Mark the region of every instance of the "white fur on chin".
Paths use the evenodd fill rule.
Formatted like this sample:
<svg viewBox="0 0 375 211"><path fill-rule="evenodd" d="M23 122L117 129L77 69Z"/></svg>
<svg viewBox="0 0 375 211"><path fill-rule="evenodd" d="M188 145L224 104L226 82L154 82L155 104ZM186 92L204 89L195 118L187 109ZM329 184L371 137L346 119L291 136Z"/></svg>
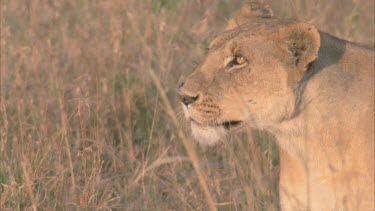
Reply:
<svg viewBox="0 0 375 211"><path fill-rule="evenodd" d="M191 129L193 138L201 144L207 146L212 146L218 143L226 136L227 132L223 127L203 127L191 122Z"/></svg>

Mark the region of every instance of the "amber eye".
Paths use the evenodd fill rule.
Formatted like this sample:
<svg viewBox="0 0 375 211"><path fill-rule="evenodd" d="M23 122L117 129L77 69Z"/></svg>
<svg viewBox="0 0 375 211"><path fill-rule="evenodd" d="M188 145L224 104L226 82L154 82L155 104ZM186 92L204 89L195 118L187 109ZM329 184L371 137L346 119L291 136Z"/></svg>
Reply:
<svg viewBox="0 0 375 211"><path fill-rule="evenodd" d="M230 68L235 67L233 66L241 65L246 63L246 59L244 57L240 56L235 56L232 61L228 63L227 67Z"/></svg>
<svg viewBox="0 0 375 211"><path fill-rule="evenodd" d="M236 56L235 59L236 64L240 65L245 63L246 62L245 58L240 56Z"/></svg>

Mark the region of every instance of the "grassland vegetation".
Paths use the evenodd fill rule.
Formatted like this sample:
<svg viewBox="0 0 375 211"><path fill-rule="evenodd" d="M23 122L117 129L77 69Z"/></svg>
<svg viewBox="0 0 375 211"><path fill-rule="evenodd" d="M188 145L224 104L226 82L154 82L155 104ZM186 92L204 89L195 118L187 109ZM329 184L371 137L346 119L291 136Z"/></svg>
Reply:
<svg viewBox="0 0 375 211"><path fill-rule="evenodd" d="M0 63L0 210L204 210L213 207L220 210L278 210L278 154L271 137L263 132L247 130L229 137L227 141L216 147L203 149L192 140L188 128L184 122L175 90L179 80L195 68L195 63L204 57L206 45L225 25L232 12L241 6L241 0L198 0L194 1L150 0L103 1L75 0L54 1L42 0L29 1L5 0L0 2L1 17ZM318 28L348 40L374 45L374 2L365 0L339 1L276 0L267 2L272 6L279 17L297 18L315 24Z"/></svg>

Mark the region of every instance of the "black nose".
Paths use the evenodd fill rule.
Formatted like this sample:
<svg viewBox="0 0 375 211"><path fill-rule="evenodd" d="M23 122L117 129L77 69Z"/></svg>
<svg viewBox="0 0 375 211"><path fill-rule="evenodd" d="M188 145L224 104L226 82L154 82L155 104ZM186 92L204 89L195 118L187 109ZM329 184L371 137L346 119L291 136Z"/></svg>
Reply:
<svg viewBox="0 0 375 211"><path fill-rule="evenodd" d="M183 88L181 87L183 87L185 83L183 82L181 82L178 86L177 90L178 88L178 90L181 89Z"/></svg>
<svg viewBox="0 0 375 211"><path fill-rule="evenodd" d="M187 106L190 104L191 104L197 101L199 97L199 95L192 96L184 92L183 88L184 84L184 82L183 82L179 84L177 89L177 93L181 102Z"/></svg>
<svg viewBox="0 0 375 211"><path fill-rule="evenodd" d="M178 93L179 97L179 98L183 104L185 104L187 106L190 104L195 103L193 102L197 101L198 97L199 97L198 95L194 97Z"/></svg>

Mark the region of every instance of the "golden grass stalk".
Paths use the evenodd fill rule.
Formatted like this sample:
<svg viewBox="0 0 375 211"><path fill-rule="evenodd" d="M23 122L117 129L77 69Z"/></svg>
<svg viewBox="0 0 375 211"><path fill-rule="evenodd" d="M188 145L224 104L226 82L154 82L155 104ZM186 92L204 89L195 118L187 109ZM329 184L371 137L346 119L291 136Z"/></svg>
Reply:
<svg viewBox="0 0 375 211"><path fill-rule="evenodd" d="M158 91L166 107L166 109L167 113L172 120L177 130L178 135L179 137L182 141L187 151L188 155L190 158L198 177L199 183L202 189L207 200L207 204L208 204L210 210L214 211L217 210L213 199L209 191L207 184L199 167L199 158L194 148L194 145L192 144L192 140L187 139L184 133L179 126L178 121L178 120L162 86L159 79L155 74L154 70L151 68L149 68L149 72L152 79L157 88Z"/></svg>
<svg viewBox="0 0 375 211"><path fill-rule="evenodd" d="M25 163L27 159L23 155L22 159L21 164L23 172L23 174L25 178L26 185L28 193L30 197L31 198L33 211L37 211L37 202L34 195L33 188L33 183L28 170L26 166L28 165Z"/></svg>
<svg viewBox="0 0 375 211"><path fill-rule="evenodd" d="M64 141L65 146L68 157L70 173L71 173L71 178L73 194L75 194L76 186L75 177L72 159L70 148L67 131L67 123L68 125L67 115L65 111L64 112L63 97L59 92L59 101L61 113L61 126L62 124L61 133L61 137Z"/></svg>

